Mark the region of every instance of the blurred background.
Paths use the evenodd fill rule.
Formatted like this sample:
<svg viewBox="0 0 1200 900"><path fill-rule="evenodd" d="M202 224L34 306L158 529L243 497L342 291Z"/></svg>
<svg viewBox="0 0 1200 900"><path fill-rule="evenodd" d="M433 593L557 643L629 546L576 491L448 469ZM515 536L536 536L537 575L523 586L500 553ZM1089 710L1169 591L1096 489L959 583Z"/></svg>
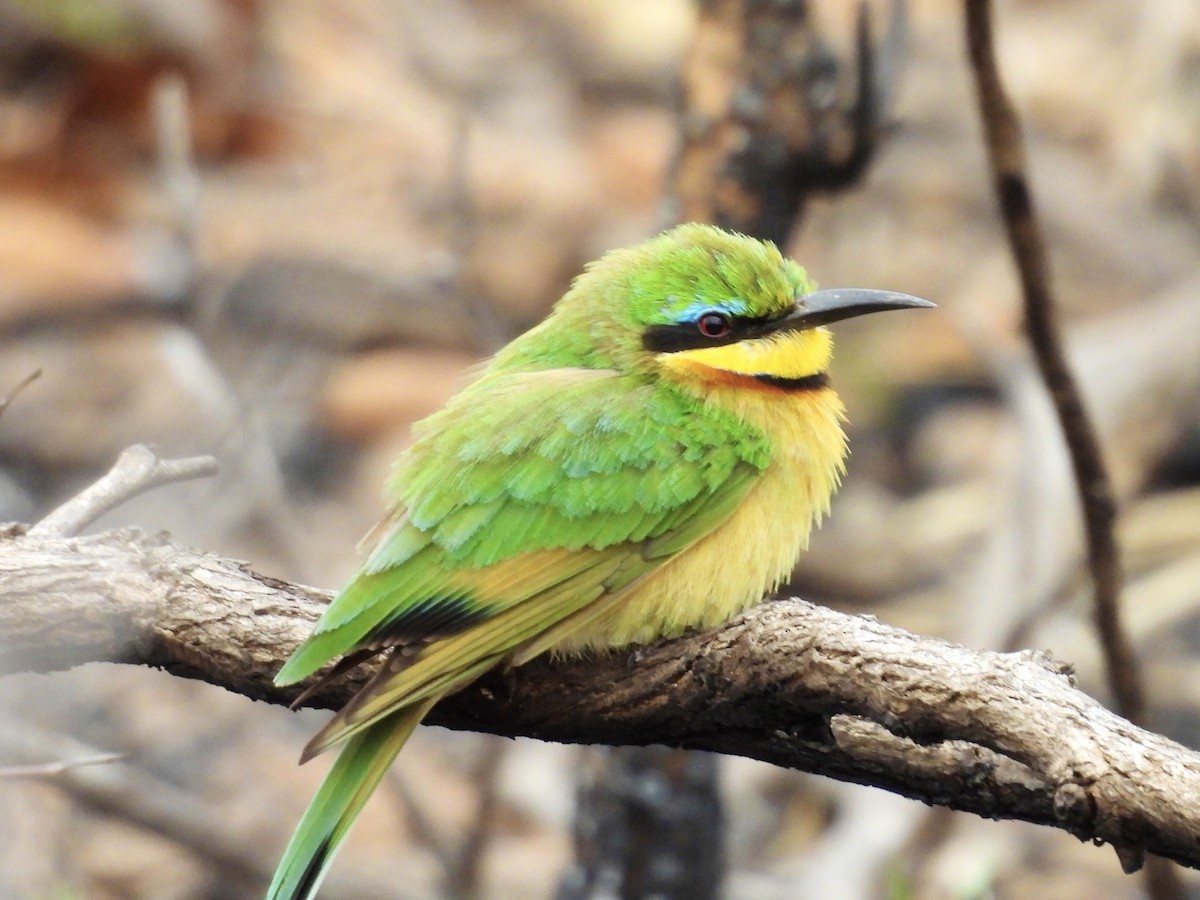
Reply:
<svg viewBox="0 0 1200 900"><path fill-rule="evenodd" d="M697 7L685 0L2 0L0 4L0 396L38 368L43 372L0 417L0 521L33 521L106 470L127 444L149 441L167 456L215 454L219 478L157 490L109 514L97 527L168 529L176 540L239 558L268 574L334 588L356 567L355 543L382 511L381 484L417 420L463 384L467 368L541 317L586 260L654 233L672 217L668 187L679 143L679 85L696 29ZM850 410L853 455L845 484L790 592L980 648L1039 647L1076 664L1083 688L1106 698L1082 575L1077 506L1056 426L1022 343L1017 285L991 197L956 1L910 0L901 20L888 2L872 5L875 33L890 48L889 105L871 160L853 184L810 198L787 248L823 286L889 287L937 300L938 314L870 318L840 325L834 378ZM1033 177L1073 360L1103 439L1122 505L1128 626L1145 665L1156 728L1200 747L1200 11L1190 0L998 2L999 60L1027 127ZM0 779L0 898L250 898L260 891L327 762L296 767L298 751L326 714L294 713L152 671L96 664L60 675L8 677L0 689L0 765L119 752L121 761L38 780ZM739 759L720 761L727 898L1140 898L1142 881L1121 875L1115 855L1052 830L932 811L912 801ZM327 897L552 897L572 863L576 791L603 762L603 751L426 729L414 738L338 858ZM811 0L810 27L835 107L853 93L855 4Z"/></svg>

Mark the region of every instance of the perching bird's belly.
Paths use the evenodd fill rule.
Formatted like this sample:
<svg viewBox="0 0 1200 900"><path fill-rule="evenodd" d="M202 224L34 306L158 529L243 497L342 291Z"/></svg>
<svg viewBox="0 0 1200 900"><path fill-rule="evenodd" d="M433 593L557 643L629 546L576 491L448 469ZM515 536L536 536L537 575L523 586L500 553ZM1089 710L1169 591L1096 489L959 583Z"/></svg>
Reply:
<svg viewBox="0 0 1200 900"><path fill-rule="evenodd" d="M738 508L724 524L628 588L628 595L609 611L557 646L557 651L566 653L649 642L663 636L675 636L688 630L715 627L753 605L790 575L813 527L826 512L842 472L847 443L841 427L843 408L834 391L825 389L785 396L771 389L748 391L714 386L707 401L721 404L767 434L774 448L771 462Z"/></svg>

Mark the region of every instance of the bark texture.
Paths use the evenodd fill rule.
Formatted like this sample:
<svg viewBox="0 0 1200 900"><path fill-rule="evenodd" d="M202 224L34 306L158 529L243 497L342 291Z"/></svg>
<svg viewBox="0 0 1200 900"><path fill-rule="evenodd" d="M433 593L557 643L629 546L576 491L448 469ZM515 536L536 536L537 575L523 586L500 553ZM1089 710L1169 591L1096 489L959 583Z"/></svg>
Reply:
<svg viewBox="0 0 1200 900"><path fill-rule="evenodd" d="M558 741L637 745L660 744L740 755L883 788L936 805L1063 828L1081 838L1113 843L1127 868L1136 869L1145 850L1200 868L1200 754L1125 721L1073 687L1069 668L1044 654L975 651L795 600L766 603L719 629L632 651L572 660L539 659L519 669L497 670L437 707L429 721L450 727ZM254 572L245 564L171 544L165 537L128 530L78 537L42 536L8 525L0 534L0 672L60 670L94 660L155 666L273 703L289 703L298 689L275 689L270 679L282 660L304 636L330 596L326 591L278 581ZM314 693L311 704L331 708L345 702L369 672Z"/></svg>

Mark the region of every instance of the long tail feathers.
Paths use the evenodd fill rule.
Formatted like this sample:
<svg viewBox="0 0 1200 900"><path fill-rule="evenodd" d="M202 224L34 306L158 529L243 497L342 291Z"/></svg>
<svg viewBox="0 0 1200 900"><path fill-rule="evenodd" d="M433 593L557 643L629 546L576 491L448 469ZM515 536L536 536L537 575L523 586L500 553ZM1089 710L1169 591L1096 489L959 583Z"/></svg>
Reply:
<svg viewBox="0 0 1200 900"><path fill-rule="evenodd" d="M265 900L308 900L314 896L337 849L365 804L416 726L439 698L435 697L413 706L400 709L352 737L347 741L303 816L282 858Z"/></svg>

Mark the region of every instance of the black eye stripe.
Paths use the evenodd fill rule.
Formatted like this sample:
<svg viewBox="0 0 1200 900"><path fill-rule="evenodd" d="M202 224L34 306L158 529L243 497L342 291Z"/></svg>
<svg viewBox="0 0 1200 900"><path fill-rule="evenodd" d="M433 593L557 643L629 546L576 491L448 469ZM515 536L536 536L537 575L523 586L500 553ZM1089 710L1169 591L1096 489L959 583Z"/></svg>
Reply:
<svg viewBox="0 0 1200 900"><path fill-rule="evenodd" d="M643 330L643 347L650 352L674 352L705 347L722 346L765 335L772 331L772 325L780 320L764 317L743 317L726 315L729 328L722 334L713 336L703 333L698 325L699 321L665 325L652 325Z"/></svg>

